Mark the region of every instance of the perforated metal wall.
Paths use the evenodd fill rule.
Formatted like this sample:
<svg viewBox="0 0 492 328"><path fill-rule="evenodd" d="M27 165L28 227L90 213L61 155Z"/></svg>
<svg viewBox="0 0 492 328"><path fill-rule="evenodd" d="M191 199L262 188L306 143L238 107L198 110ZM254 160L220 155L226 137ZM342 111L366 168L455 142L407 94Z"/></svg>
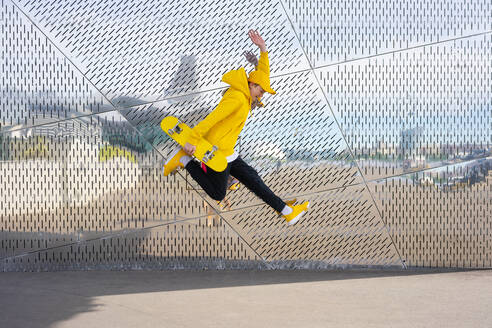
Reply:
<svg viewBox="0 0 492 328"><path fill-rule="evenodd" d="M1 1L0 200L0 271L35 270L161 268L256 268L376 266L389 267L492 267L492 3L488 1L336 1L330 0L268 1L19 1ZM268 186L283 199L310 200L310 212L291 228L275 212L245 188L229 192L220 205L208 197L184 170L164 178L161 166L175 145L158 127L162 117L174 114L193 127L217 105L226 86L219 80L226 71L243 66L249 71L253 69L242 54L247 50L259 53L246 34L250 28L258 29L268 44L272 85L278 94L264 97L266 107L253 109L235 150L257 170Z"/></svg>

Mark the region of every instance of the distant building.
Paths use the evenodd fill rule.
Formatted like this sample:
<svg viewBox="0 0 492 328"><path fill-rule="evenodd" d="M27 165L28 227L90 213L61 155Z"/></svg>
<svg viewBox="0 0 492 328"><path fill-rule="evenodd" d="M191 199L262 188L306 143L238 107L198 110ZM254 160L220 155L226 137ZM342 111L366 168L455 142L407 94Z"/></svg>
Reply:
<svg viewBox="0 0 492 328"><path fill-rule="evenodd" d="M412 128L414 129L409 129L401 131L400 139L399 150L402 155L404 159L411 159L417 157L420 159L420 149L423 143L424 145L423 134L423 128Z"/></svg>

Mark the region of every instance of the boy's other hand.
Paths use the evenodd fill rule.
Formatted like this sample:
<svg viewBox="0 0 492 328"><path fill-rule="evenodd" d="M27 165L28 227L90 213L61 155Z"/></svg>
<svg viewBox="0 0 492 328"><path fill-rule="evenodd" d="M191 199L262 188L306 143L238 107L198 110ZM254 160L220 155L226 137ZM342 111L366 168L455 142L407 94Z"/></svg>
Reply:
<svg viewBox="0 0 492 328"><path fill-rule="evenodd" d="M188 143L186 143L184 147L184 149L185 153L186 153L190 156L192 156L196 150L196 146L192 145Z"/></svg>

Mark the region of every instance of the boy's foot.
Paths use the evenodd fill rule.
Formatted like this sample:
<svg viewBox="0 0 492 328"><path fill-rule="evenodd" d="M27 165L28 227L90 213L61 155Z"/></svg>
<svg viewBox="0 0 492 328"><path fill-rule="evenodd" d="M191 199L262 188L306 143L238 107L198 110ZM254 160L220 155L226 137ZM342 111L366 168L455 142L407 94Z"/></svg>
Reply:
<svg viewBox="0 0 492 328"><path fill-rule="evenodd" d="M229 183L228 190L236 190L240 188L240 183L236 178L232 178L228 183Z"/></svg>
<svg viewBox="0 0 492 328"><path fill-rule="evenodd" d="M295 198L291 200L284 201L286 205L292 207L292 206L297 200L297 198ZM275 212L280 215L281 213L277 211Z"/></svg>
<svg viewBox="0 0 492 328"><path fill-rule="evenodd" d="M182 156L186 155L186 154L183 149L179 147L174 150L170 155L164 165L163 170L164 176L168 176L168 175L179 167L184 167L180 160Z"/></svg>
<svg viewBox="0 0 492 328"><path fill-rule="evenodd" d="M293 225L299 221L299 220L309 207L309 202L307 201L303 203L302 204L293 206L291 205L286 205L293 209L291 213L287 215L283 215L283 216L289 225Z"/></svg>

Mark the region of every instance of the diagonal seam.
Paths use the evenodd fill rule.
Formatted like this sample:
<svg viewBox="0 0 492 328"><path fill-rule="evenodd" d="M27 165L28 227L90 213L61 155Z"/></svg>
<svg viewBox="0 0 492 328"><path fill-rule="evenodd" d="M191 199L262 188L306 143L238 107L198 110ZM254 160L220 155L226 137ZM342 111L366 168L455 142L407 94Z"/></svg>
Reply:
<svg viewBox="0 0 492 328"><path fill-rule="evenodd" d="M368 187L364 176L358 164L355 160L352 150L349 145L342 130L336 117L328 100L325 92L321 85L320 81L317 77L314 69L305 50L302 46L300 39L295 29L291 19L286 10L282 1L283 0L279 0L280 3L288 19L291 26L292 30L296 37L310 67L310 70L314 76L323 95L333 117L344 140L352 158L364 182L365 188L369 194L376 209L380 219L387 232L392 244L400 259L403 268L407 268L405 263L392 237L386 224L383 219L379 209L375 201L373 196Z"/></svg>

